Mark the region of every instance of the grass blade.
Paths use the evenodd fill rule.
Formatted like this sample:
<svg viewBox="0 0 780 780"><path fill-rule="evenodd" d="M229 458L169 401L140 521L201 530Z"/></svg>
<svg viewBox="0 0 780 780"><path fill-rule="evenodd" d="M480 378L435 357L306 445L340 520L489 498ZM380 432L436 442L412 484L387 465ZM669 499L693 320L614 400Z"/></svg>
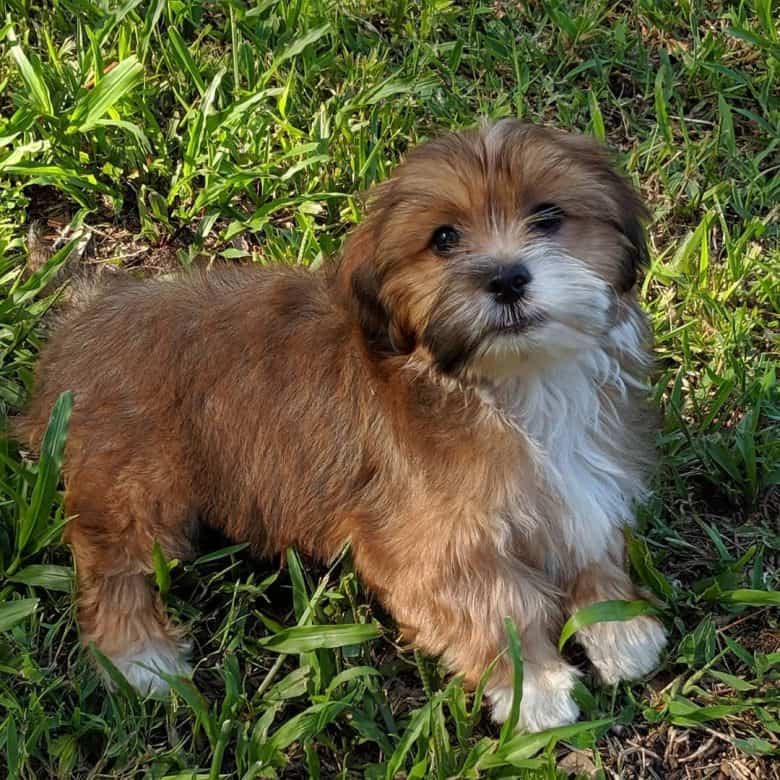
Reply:
<svg viewBox="0 0 780 780"><path fill-rule="evenodd" d="M513 696L509 716L502 726L499 741L500 746L505 744L515 731L518 724L523 684L523 662L520 641L514 621L510 618L505 618L505 627L507 635L509 656L511 660L513 673L512 681Z"/></svg>
<svg viewBox="0 0 780 780"><path fill-rule="evenodd" d="M561 740L566 740L587 732L592 732L609 727L615 722L612 718L593 721L586 721L560 727L553 728L539 733L521 734L508 741L501 749L491 754L485 754L477 766L482 769L488 769L508 765L513 766L532 757L546 746L556 743Z"/></svg>
<svg viewBox="0 0 780 780"><path fill-rule="evenodd" d="M143 67L135 56L131 56L121 62L108 73L104 75L93 89L77 107L72 114L70 120L71 127L70 132L77 131L83 133L91 131L97 126L97 122L131 90L142 80Z"/></svg>
<svg viewBox="0 0 780 780"><path fill-rule="evenodd" d="M37 477L29 506L25 507L20 518L20 526L16 541L16 560L17 564L29 542L49 520L51 510L58 484L64 455L68 424L73 404L73 396L69 390L60 395L54 405L42 444Z"/></svg>
<svg viewBox="0 0 780 780"><path fill-rule="evenodd" d="M393 754L387 763L385 776L386 780L393 780L401 770L407 756L415 743L422 734L429 734L431 718L434 707L439 705L439 700L437 696L415 712L404 732Z"/></svg>
<svg viewBox="0 0 780 780"><path fill-rule="evenodd" d="M596 623L605 622L626 621L644 615L652 615L657 614L657 608L648 602L643 600L628 601L622 600L608 600L589 605L579 610L566 622L561 631L558 644L559 650L562 650L566 643L576 632L585 627Z"/></svg>
<svg viewBox="0 0 780 780"><path fill-rule="evenodd" d="M285 629L270 637L261 640L262 646L266 649L275 652L291 654L305 653L324 648L335 648L357 644L374 639L382 633L378 626L369 624L351 624L349 625L332 625L298 626Z"/></svg>
<svg viewBox="0 0 780 780"><path fill-rule="evenodd" d="M13 576L7 577L8 581L23 584L32 587L39 587L49 590L70 593L73 587L73 570L69 567L54 565L33 564L24 568Z"/></svg>
<svg viewBox="0 0 780 780"><path fill-rule="evenodd" d="M152 561L155 579L156 584L163 599L170 590L171 584L170 566L158 541L155 541L152 549Z"/></svg>
<svg viewBox="0 0 780 780"><path fill-rule="evenodd" d="M37 610L39 602L38 598L26 598L4 602L0 607L0 631L7 631L15 625L30 616Z"/></svg>
<svg viewBox="0 0 780 780"><path fill-rule="evenodd" d="M16 64L26 88L30 101L35 109L42 115L51 116L55 114L49 90L43 76L42 70L37 62L29 59L18 42L13 28L9 28L8 37L11 44L10 53Z"/></svg>
<svg viewBox="0 0 780 780"><path fill-rule="evenodd" d="M736 590L725 591L718 595L718 599L721 603L762 607L765 606L780 606L780 591L768 591L749 589L734 589Z"/></svg>

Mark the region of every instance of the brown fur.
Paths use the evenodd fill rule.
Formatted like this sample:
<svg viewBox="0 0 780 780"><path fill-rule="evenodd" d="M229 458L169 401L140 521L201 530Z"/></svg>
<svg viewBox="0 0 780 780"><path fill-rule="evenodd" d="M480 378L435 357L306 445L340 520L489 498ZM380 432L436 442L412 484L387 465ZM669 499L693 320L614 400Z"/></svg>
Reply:
<svg viewBox="0 0 780 780"><path fill-rule="evenodd" d="M55 397L68 388L75 394L65 464L67 512L74 517L65 533L77 563L81 637L111 655L140 645L151 637L178 641L147 581L155 539L169 556L190 556L189 529L200 518L237 541L248 541L257 555L271 555L292 544L323 561L334 557L349 540L361 578L386 603L407 637L474 683L504 647L504 616L513 616L524 636L524 651L531 662L558 658L549 631L563 619L567 602L629 592L626 576L609 569L616 586L601 584L599 567L552 576L544 569L549 546L562 544L550 522L530 538L510 523L499 522L511 504L527 517L554 517L553 501L534 477L528 440L490 403L491 380L466 369L481 338L447 309L450 302L473 296L481 278L430 251L430 236L438 224L467 225L471 247L487 240L496 226L522 244L527 230L520 216L537 200L560 202L569 217L558 238L633 304L630 289L645 252L640 221L645 214L632 189L614 173L605 154L591 141L511 122L488 139L484 130L446 137L418 149L371 198L366 221L349 238L339 265L317 273L295 268L227 267L167 280L116 283L88 301L56 330L41 354L33 399L15 430L37 447ZM502 659L495 678L508 679L509 669Z"/></svg>

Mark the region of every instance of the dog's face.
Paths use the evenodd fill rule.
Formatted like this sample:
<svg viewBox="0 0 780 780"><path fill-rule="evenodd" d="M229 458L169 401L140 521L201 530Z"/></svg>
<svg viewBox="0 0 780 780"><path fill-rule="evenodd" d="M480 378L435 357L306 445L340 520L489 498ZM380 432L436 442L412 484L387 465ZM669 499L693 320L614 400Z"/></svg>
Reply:
<svg viewBox="0 0 780 780"><path fill-rule="evenodd" d="M355 298L368 340L379 348L402 352L422 346L444 373L494 378L520 371L532 361L556 359L593 344L614 324L619 298L634 287L637 269L646 256L641 220L646 214L633 188L613 170L607 153L592 140L506 119L486 129L445 136L417 148L370 197L367 218L346 243L340 274Z"/></svg>

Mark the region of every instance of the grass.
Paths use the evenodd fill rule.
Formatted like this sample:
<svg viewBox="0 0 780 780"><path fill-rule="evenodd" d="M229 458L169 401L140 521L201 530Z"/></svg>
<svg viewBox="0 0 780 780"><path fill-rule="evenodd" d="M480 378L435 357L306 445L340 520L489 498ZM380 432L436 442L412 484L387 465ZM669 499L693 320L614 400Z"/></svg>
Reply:
<svg viewBox="0 0 780 780"><path fill-rule="evenodd" d="M0 356L0 405L12 415L27 398L45 313L64 294L59 270L152 273L209 262L321 262L360 214L357 193L385 176L407 147L441 128L468 126L483 117L519 116L591 133L613 145L652 208L652 263L641 290L657 336L658 372L653 390L664 413L657 480L630 547L634 575L658 596L672 642L665 664L650 681L606 690L587 672L578 691L584 722L543 736L512 736L490 725L479 698L442 676L434 662L397 647L393 624L361 587L346 557L327 570L288 553L285 567L249 560L240 547L224 547L190 564L157 557L156 580L173 615L192 626L198 667L193 686L177 683L170 701L141 701L126 690L106 695L87 656L79 650L71 602L72 566L58 536L65 519L56 482L69 399L58 407L41 462L25 460L11 443L0 443L0 774L11 778L74 777L555 777L568 773L629 777L777 777L780 748L780 419L776 343L780 290L780 90L780 39L772 0L725 2L510 2L262 0L152 0L0 0ZM582 661L572 639L564 652Z"/></svg>

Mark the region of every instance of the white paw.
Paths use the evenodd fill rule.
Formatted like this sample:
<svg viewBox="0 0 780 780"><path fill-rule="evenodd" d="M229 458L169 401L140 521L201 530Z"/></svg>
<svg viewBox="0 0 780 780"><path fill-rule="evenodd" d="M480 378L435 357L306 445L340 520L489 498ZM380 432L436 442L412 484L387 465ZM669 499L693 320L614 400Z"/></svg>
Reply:
<svg viewBox="0 0 780 780"><path fill-rule="evenodd" d="M659 621L650 617L642 616L628 621L620 621L597 623L580 630L577 635L577 639L584 647L591 661L597 669L605 683L613 685L622 680L635 680L647 675L658 666L661 652L668 641L663 628Z"/></svg>
<svg viewBox="0 0 780 780"><path fill-rule="evenodd" d="M519 731L536 732L573 723L579 718L579 709L570 694L577 678L577 671L563 663L553 666L544 667L526 663L524 667L523 689L518 726ZM512 700L512 689L507 686L490 691L488 695L493 707L493 719L500 723L505 721L509 716Z"/></svg>
<svg viewBox="0 0 780 780"><path fill-rule="evenodd" d="M138 649L122 655L109 656L112 662L124 676L130 685L142 694L165 694L169 689L168 682L162 678L158 672L172 675L190 677L193 669L186 659L186 647L171 642L150 640Z"/></svg>

